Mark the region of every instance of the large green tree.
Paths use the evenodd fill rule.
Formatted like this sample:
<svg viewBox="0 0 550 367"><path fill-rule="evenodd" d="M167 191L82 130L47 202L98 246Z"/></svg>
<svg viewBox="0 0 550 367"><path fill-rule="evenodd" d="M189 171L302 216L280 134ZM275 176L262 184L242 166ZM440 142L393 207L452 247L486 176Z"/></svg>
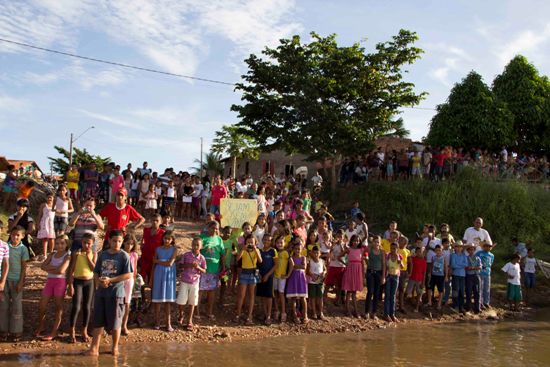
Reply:
<svg viewBox="0 0 550 367"><path fill-rule="evenodd" d="M446 102L437 106L437 113L431 120L429 133L426 142L433 146L443 146L448 145L467 148L479 147L490 149L496 149L514 142L513 117L503 102L496 100L492 92L478 73L472 71L460 82L453 87Z"/></svg>
<svg viewBox="0 0 550 367"><path fill-rule="evenodd" d="M514 129L517 135L517 144L520 149L538 151L550 148L550 82L546 76L541 76L536 68L525 57L518 55L511 60L505 68L502 74L498 75L493 82L493 91L497 98L506 103L514 118Z"/></svg>
<svg viewBox="0 0 550 367"><path fill-rule="evenodd" d="M245 158L254 159L258 159L260 151L257 141L252 135L245 134L242 129L234 125L224 125L221 130L216 132L211 151L214 153L222 155L224 154L230 156L232 160L232 174L235 179L236 176L236 163L237 159Z"/></svg>
<svg viewBox="0 0 550 367"><path fill-rule="evenodd" d="M263 150L283 149L288 153L301 152L313 160L331 159L335 163L343 157L367 153L372 149L374 140L381 135L394 132L404 133L403 122L399 117L400 107L418 105L425 93L415 93L413 84L404 80L404 66L412 63L420 57L422 50L413 46L418 36L413 32L402 30L391 41L377 44L374 52L369 53L358 43L348 46L338 46L335 35L323 37L311 32L311 42L303 44L299 36L281 40L277 48L267 48L262 51L263 58L252 54L246 61L249 70L235 89L242 92L242 104L231 106L232 110L237 112L241 121L237 124L244 133L254 137ZM335 186L335 164L332 164L332 182Z"/></svg>
<svg viewBox="0 0 550 367"><path fill-rule="evenodd" d="M98 155L93 155L89 153L86 149L73 148L73 163L80 165L87 165L91 163L95 163L97 167L103 167L103 165L109 163L112 159L109 157L102 157ZM54 172L64 175L68 171L69 167L69 151L63 147L53 146L62 157L58 158L48 157L48 158L52 164L52 168Z"/></svg>

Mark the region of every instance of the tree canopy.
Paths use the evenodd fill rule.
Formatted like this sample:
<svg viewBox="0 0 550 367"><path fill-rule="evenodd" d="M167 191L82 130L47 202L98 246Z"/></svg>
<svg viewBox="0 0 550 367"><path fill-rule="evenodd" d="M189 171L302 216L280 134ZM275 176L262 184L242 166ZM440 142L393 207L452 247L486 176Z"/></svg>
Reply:
<svg viewBox="0 0 550 367"><path fill-rule="evenodd" d="M493 91L500 100L506 103L509 110L513 115L513 125L517 138L517 146L523 150L542 150L550 148L550 82L546 76L541 76L536 68L524 56L518 55L511 60L505 68L502 74L498 75L493 82Z"/></svg>
<svg viewBox="0 0 550 367"><path fill-rule="evenodd" d="M103 165L109 163L112 159L109 157L101 157L98 155L92 155L85 149L73 148L73 163L79 165L87 165L91 163L95 163L97 167L103 167ZM70 154L68 150L62 147L54 146L57 151L62 157L60 158L56 158L48 157L48 158L52 164L53 171L59 174L64 174L68 171L69 167L69 156Z"/></svg>
<svg viewBox="0 0 550 367"><path fill-rule="evenodd" d="M402 135L407 133L403 126L403 121L398 116L400 107L417 105L426 94L415 92L413 84L404 80L402 68L418 59L423 51L412 46L418 37L414 32L402 30L390 41L377 44L374 52L368 54L359 43L348 46L338 46L335 34L325 37L311 32L311 42L303 43L299 36L281 40L277 48L265 48L262 52L264 59L254 54L244 61L248 64L248 72L242 76L244 82L237 84L236 89L242 92L242 104L230 107L238 114L240 121L237 125L240 132L253 138L263 150L283 149L288 153L302 153L313 159L335 158L366 153L372 149L374 140L381 135L394 132Z"/></svg>
<svg viewBox="0 0 550 367"><path fill-rule="evenodd" d="M245 158L256 159L259 157L260 151L257 141L253 136L243 133L243 130L234 125L224 125L221 130L216 132L211 149L212 152L221 155L225 154L231 157L233 162L232 167L232 171L233 177L235 177L236 171L236 160L240 158Z"/></svg>
<svg viewBox="0 0 550 367"><path fill-rule="evenodd" d="M480 147L492 149L496 149L514 142L513 115L509 112L504 103L496 99L493 93L483 81L481 75L473 71L453 87L446 102L437 107L437 113L433 118L430 124L430 129L426 142L434 146L442 146L449 145L457 147L472 148Z"/></svg>

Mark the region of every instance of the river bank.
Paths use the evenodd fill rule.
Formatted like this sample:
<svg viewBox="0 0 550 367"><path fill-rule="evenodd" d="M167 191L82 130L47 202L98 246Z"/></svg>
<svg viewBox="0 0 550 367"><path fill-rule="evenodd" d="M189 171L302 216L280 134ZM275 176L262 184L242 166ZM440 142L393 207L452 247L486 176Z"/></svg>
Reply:
<svg viewBox="0 0 550 367"><path fill-rule="evenodd" d="M153 329L153 315L151 310L144 315L144 322L141 328L131 327L129 335L121 338L121 347L138 343L205 343L236 342L246 340L257 340L275 337L310 334L357 333L374 330L415 325L430 326L436 324L453 323L471 320L481 320L494 321L509 318L523 319L530 309L517 313L508 312L503 307L504 287L495 283L492 293L493 297L493 308L478 315L472 314L461 315L453 312L446 306L440 314L436 309L423 309L418 313L414 313L411 304L406 309L406 314L398 313L401 323L390 323L380 320L369 320L345 317L344 308L335 306L330 298L325 307L326 321L313 320L307 325L289 323L275 324L266 327L259 319L260 308L256 307L255 325L246 326L233 323L235 303L235 296L228 294L222 307L215 307L216 320L196 319L194 331L186 331L176 326L176 307L172 307L172 320L176 331L170 333ZM37 324L38 305L46 274L40 270L40 262L30 262L27 281L24 292L24 310L25 324L23 338L17 343L10 342L0 343L0 354L47 352L59 352L85 350L89 345L80 341L76 344L69 344L68 329L68 316L70 312L70 300L66 297L63 321L61 327L62 334L54 341L43 341L32 337L33 329ZM181 251L189 248L192 236L200 230L201 225L195 223L177 222L175 230L178 241L177 245ZM47 314L46 331L50 327L53 316L53 304L51 304ZM364 310L365 292L358 294L359 301L359 310ZM103 343L103 348L110 343L110 338L106 338ZM541 298L548 298L548 294L540 294Z"/></svg>

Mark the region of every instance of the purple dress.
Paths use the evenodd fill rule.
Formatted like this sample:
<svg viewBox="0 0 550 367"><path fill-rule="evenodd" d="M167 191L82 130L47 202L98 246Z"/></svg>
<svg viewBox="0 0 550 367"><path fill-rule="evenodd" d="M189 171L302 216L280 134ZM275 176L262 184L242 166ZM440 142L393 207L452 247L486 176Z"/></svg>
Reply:
<svg viewBox="0 0 550 367"><path fill-rule="evenodd" d="M304 269L293 269L293 270L288 279L286 285L287 289L286 298L299 297L308 298L308 286L306 277ZM293 258L295 265L303 265L303 257Z"/></svg>

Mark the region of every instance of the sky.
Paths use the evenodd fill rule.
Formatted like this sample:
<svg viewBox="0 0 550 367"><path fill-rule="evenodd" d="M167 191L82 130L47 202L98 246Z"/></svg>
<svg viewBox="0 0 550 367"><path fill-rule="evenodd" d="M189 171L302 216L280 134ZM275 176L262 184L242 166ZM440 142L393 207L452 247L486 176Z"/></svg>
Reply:
<svg viewBox="0 0 550 367"><path fill-rule="evenodd" d="M307 42L311 30L325 36L336 32L339 44L347 46L360 41L368 51L377 43L387 41L402 28L417 32L420 38L417 46L426 51L421 59L407 69L406 80L415 83L417 92L427 91L430 95L418 106L426 109L404 109L402 116L412 139L418 140L427 134L434 107L445 101L451 88L471 70L479 71L488 85L514 55L523 54L545 75L550 74L550 2L493 0L475 1L273 0L110 0L0 0L0 38L27 43L66 52L180 74L235 83L246 70L245 58L252 53L258 54L265 46L276 47L279 39L298 34ZM170 167L186 171L200 155L200 138L204 140L204 152L208 151L216 130L239 121L229 106L240 102L240 95L231 86L215 84L121 68L39 51L0 42L0 133L3 139L0 154L12 159L35 160L44 171L49 172L48 156L59 156L52 146L69 147L70 133L76 137L91 126L95 126L75 141L75 146L106 157L122 165L131 162L136 167L146 160L155 171Z"/></svg>

